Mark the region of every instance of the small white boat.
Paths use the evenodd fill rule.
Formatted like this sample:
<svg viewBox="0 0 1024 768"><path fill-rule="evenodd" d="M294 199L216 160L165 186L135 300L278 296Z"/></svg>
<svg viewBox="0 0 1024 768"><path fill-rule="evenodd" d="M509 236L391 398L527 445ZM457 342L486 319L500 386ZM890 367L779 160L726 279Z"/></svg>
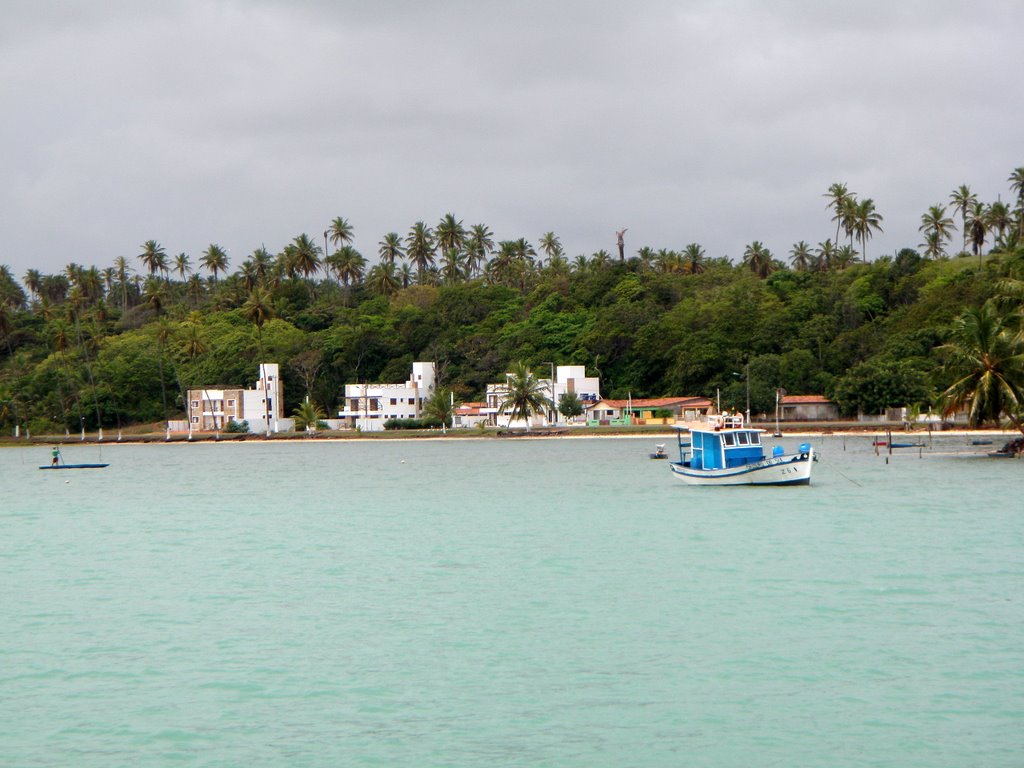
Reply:
<svg viewBox="0 0 1024 768"><path fill-rule="evenodd" d="M801 443L796 453L786 454L781 446L775 446L770 457L765 455L760 436L766 431L743 426L743 417L737 414L733 416L709 415L706 426L690 428L690 444L684 444L682 429L678 432L679 460L670 464L674 476L691 485L725 486L746 485L809 485L815 454L810 443Z"/></svg>

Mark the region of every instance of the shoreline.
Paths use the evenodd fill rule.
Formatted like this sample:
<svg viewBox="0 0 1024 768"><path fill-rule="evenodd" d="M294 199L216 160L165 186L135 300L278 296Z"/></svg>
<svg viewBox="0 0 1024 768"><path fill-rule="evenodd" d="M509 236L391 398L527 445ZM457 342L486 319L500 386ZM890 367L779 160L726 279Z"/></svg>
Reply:
<svg viewBox="0 0 1024 768"><path fill-rule="evenodd" d="M555 435L548 430L512 434L480 433L459 430L442 433L415 434L383 433L343 435L331 434L309 436L300 434L286 433L269 437L251 434L203 434L190 440L186 434L173 434L169 440L164 433L146 433L117 437L86 435L84 440L79 436L0 437L0 448L32 448L55 445L65 446L80 445L112 446L133 445L149 445L264 444L308 444L312 443L369 442L470 441L492 440L509 441L611 439L644 440L672 440L676 435L675 429L654 431L567 434L560 431ZM934 437L990 438L994 441L1012 439L1021 435L1013 430L960 429L904 431L878 427L870 428L813 429L794 431L782 430L780 439L791 438L795 439L835 437L876 439L887 434L908 438ZM771 429L766 429L766 436L774 438Z"/></svg>

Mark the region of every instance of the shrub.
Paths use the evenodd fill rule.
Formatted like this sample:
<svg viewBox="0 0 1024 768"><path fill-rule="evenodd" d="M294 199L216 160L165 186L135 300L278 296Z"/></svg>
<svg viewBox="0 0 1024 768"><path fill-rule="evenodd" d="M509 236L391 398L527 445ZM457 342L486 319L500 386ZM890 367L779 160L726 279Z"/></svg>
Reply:
<svg viewBox="0 0 1024 768"><path fill-rule="evenodd" d="M250 432L250 428L247 419L240 422L233 420L229 420L223 431L226 433L234 433L241 434Z"/></svg>

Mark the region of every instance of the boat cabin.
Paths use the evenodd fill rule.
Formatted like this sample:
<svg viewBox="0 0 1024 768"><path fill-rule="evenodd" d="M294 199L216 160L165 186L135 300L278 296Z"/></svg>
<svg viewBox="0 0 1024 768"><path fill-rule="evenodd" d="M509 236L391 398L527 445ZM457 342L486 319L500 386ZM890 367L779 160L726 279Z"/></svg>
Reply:
<svg viewBox="0 0 1024 768"><path fill-rule="evenodd" d="M691 468L708 470L740 467L764 459L764 452L761 442L762 429L744 428L742 418L739 414L732 416L709 416L707 428L691 428L691 456L688 463ZM680 445L682 450L682 439L680 434Z"/></svg>

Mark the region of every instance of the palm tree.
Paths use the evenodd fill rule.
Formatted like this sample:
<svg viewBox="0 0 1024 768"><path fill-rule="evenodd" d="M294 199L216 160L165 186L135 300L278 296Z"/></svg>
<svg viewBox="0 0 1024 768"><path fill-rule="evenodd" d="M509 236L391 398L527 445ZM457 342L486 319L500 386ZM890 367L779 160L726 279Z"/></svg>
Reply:
<svg viewBox="0 0 1024 768"><path fill-rule="evenodd" d="M563 251L560 241L552 230L543 234L539 241L539 248L548 257L549 261L557 256L562 255Z"/></svg>
<svg viewBox="0 0 1024 768"><path fill-rule="evenodd" d="M316 431L319 423L326 418L325 412L319 405L311 401L308 396L305 399L292 414L295 422L295 428L303 430L310 434Z"/></svg>
<svg viewBox="0 0 1024 768"><path fill-rule="evenodd" d="M963 184L952 192L950 198L953 205L952 211L953 215L960 211L962 218L963 246L962 250L966 252L968 233L968 226L967 221L969 213L972 208L977 202L977 196L971 192L967 185Z"/></svg>
<svg viewBox="0 0 1024 768"><path fill-rule="evenodd" d="M353 228L347 220L341 217L335 217L331 222L326 232L327 238L336 248L341 245L348 245L352 243L353 239Z"/></svg>
<svg viewBox="0 0 1024 768"><path fill-rule="evenodd" d="M434 253L435 246L432 231L424 222L418 221L413 226L406 240L406 250L408 258L417 269L419 282L424 283L427 270L434 265L435 258Z"/></svg>
<svg viewBox="0 0 1024 768"><path fill-rule="evenodd" d="M453 213L447 213L442 218L435 230L436 245L441 249L442 260L446 260L450 251L462 250L467 234L461 220L457 220Z"/></svg>
<svg viewBox="0 0 1024 768"><path fill-rule="evenodd" d="M158 271L165 271L167 267L167 257L164 249L156 240L148 240L141 246L143 251L138 257L143 264L148 270L151 276L155 276Z"/></svg>
<svg viewBox="0 0 1024 768"><path fill-rule="evenodd" d="M946 208L941 205L934 205L929 208L928 212L922 215L919 229L928 239L928 232L937 232L940 253L944 254L943 244L951 238L951 234L955 227L953 220L946 215Z"/></svg>
<svg viewBox="0 0 1024 768"><path fill-rule="evenodd" d="M344 245L333 254L325 259L326 265L335 275L340 282L347 288L352 284L360 282L365 274L366 260L352 245Z"/></svg>
<svg viewBox="0 0 1024 768"><path fill-rule="evenodd" d="M383 261L369 269L366 281L366 287L372 292L378 295L389 297L395 294L402 286L402 282L393 263Z"/></svg>
<svg viewBox="0 0 1024 768"><path fill-rule="evenodd" d="M455 409L459 403L454 397L450 389L442 388L437 388L423 405L423 416L429 419L440 421L443 432L449 427L453 426L453 418Z"/></svg>
<svg viewBox="0 0 1024 768"><path fill-rule="evenodd" d="M975 202L970 205L970 209L968 213L964 218L965 233L969 230L972 248L974 255L978 256L980 263L981 257L981 250L983 247L988 228L989 217L984 204L979 202Z"/></svg>
<svg viewBox="0 0 1024 768"><path fill-rule="evenodd" d="M40 292L42 281L42 273L37 269L28 269L23 278L25 287L30 291L34 300L38 299Z"/></svg>
<svg viewBox="0 0 1024 768"><path fill-rule="evenodd" d="M811 252L810 247L805 241L802 240L794 244L790 252L791 262L794 270L800 272L806 271L813 265L813 256Z"/></svg>
<svg viewBox="0 0 1024 768"><path fill-rule="evenodd" d="M680 273L684 271L686 266L680 253L674 250L662 248L655 253L655 264L657 269L661 274Z"/></svg>
<svg viewBox="0 0 1024 768"><path fill-rule="evenodd" d="M119 286L121 290L122 298L122 316L126 312L127 306L127 297L128 273L132 270L128 267L127 258L120 256L115 259L115 268Z"/></svg>
<svg viewBox="0 0 1024 768"><path fill-rule="evenodd" d="M212 273L213 281L216 284L219 272L226 272L228 267L228 257L225 250L216 244L211 244L203 253L199 263L203 267Z"/></svg>
<svg viewBox="0 0 1024 768"><path fill-rule="evenodd" d="M321 268L321 249L305 232L293 239L288 254L289 267L297 273L301 273L307 281ZM312 282L309 282L310 297L312 298L314 291Z"/></svg>
<svg viewBox="0 0 1024 768"><path fill-rule="evenodd" d="M924 249L924 254L925 258L938 259L945 255L944 254L943 242L939 231L935 230L929 230L925 235L925 242L918 245Z"/></svg>
<svg viewBox="0 0 1024 768"><path fill-rule="evenodd" d="M825 272L833 268L835 259L836 249L835 245L830 238L819 244L815 256L815 262L814 264L816 271Z"/></svg>
<svg viewBox="0 0 1024 768"><path fill-rule="evenodd" d="M861 242L861 252L863 261L867 264L866 242L872 235L872 230L882 231L881 224L883 218L876 210L872 199L868 198L851 204L851 228Z"/></svg>
<svg viewBox="0 0 1024 768"><path fill-rule="evenodd" d="M189 256L183 252L174 257L174 269L179 275L183 282L191 271L191 260Z"/></svg>
<svg viewBox="0 0 1024 768"><path fill-rule="evenodd" d="M637 250L637 256L642 269L645 271L652 271L656 263L656 252L649 246L643 246ZM543 241L541 245L543 249Z"/></svg>
<svg viewBox="0 0 1024 768"><path fill-rule="evenodd" d="M262 329L265 323L275 315L270 294L264 287L257 286L250 294L242 309L243 316L257 327L260 373L260 377L266 384L266 377L263 369L264 357L262 338ZM270 389L264 389L265 418L267 434L270 435L269 409Z"/></svg>
<svg viewBox="0 0 1024 768"><path fill-rule="evenodd" d="M843 245L835 250L832 262L832 266L837 270L841 271L853 265L857 260L857 254L851 245Z"/></svg>
<svg viewBox="0 0 1024 768"><path fill-rule="evenodd" d="M523 362L518 362L513 367L512 373L506 374L506 393L499 406L501 413L511 407L510 423L521 420L526 422L526 431L530 431L530 418L534 413L543 412L549 407L553 407L547 396L547 387L539 381Z"/></svg>
<svg viewBox="0 0 1024 768"><path fill-rule="evenodd" d="M495 243L493 239L493 233L485 224L475 224L470 229L466 241L467 270L470 278L478 274L495 248Z"/></svg>
<svg viewBox="0 0 1024 768"><path fill-rule="evenodd" d="M696 243L690 243L685 248L682 255L685 263L687 273L695 275L705 272L706 254L702 246Z"/></svg>
<svg viewBox="0 0 1024 768"><path fill-rule="evenodd" d="M1024 167L1017 167L1008 178L1012 189L1017 195L1018 237L1020 241L1024 241Z"/></svg>
<svg viewBox="0 0 1024 768"><path fill-rule="evenodd" d="M448 251L444 255L441 269L441 273L444 283L450 285L456 284L462 280L465 272L465 257L460 249L456 248Z"/></svg>
<svg viewBox="0 0 1024 768"><path fill-rule="evenodd" d="M987 422L998 422L1004 415L1024 434L1024 426L1021 416L1024 405L1024 339L1009 318L1000 314L994 304L990 301L979 307L967 308L954 323L949 342L940 348L946 358L946 368L958 378L943 392L945 416L967 407L970 426L978 426Z"/></svg>
<svg viewBox="0 0 1024 768"><path fill-rule="evenodd" d="M775 269L771 253L760 241L754 241L745 248L743 259L743 264L749 268L755 275L762 279L766 278Z"/></svg>
<svg viewBox="0 0 1024 768"><path fill-rule="evenodd" d="M987 217L987 226L990 231L994 231L998 233L998 239L1002 240L1006 230L1010 228L1012 224L1012 216L1009 206L1001 201L998 201L989 205Z"/></svg>
<svg viewBox="0 0 1024 768"><path fill-rule="evenodd" d="M393 266L397 260L403 258L404 252L400 235L395 232L389 232L384 237L379 244L378 255L382 263L387 263Z"/></svg>
<svg viewBox="0 0 1024 768"><path fill-rule="evenodd" d="M837 228L835 241L838 242L840 226L843 218L843 212L847 202L853 198L853 193L849 192L846 183L836 183L832 184L824 195L829 201L826 207L835 211L831 221L837 222Z"/></svg>

